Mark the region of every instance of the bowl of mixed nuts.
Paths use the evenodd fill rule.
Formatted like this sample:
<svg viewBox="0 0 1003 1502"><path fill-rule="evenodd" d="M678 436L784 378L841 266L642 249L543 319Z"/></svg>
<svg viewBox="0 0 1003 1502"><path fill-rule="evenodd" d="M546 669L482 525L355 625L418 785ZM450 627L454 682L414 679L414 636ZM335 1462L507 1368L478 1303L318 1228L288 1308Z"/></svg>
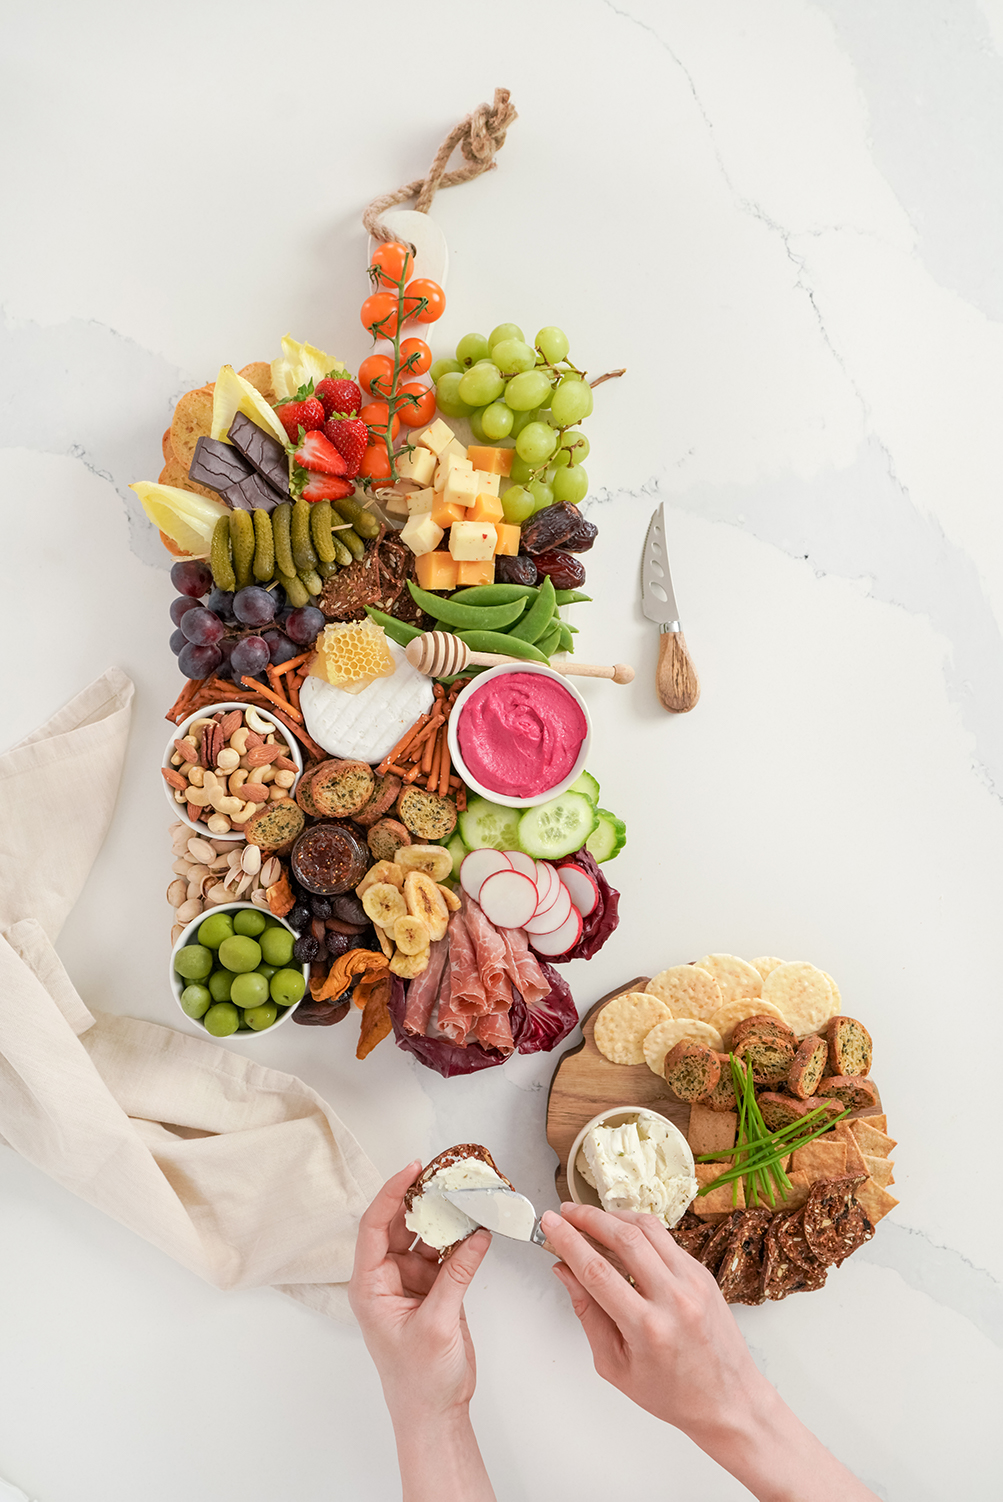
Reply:
<svg viewBox="0 0 1003 1502"><path fill-rule="evenodd" d="M295 739L265 711L249 704L228 703L204 707L181 723L165 749L162 768L165 790L174 814L195 833L221 839L242 839L245 823L264 803L291 798L304 765Z"/></svg>

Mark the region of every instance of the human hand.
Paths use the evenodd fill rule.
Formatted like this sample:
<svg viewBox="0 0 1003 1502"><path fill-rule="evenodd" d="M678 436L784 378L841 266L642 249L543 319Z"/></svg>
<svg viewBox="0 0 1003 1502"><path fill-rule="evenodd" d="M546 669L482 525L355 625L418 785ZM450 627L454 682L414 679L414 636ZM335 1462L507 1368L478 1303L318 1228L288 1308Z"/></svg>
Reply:
<svg viewBox="0 0 1003 1502"><path fill-rule="evenodd" d="M474 1351L463 1309L463 1297L490 1244L490 1234L481 1230L473 1234L440 1266L437 1252L420 1242L410 1251L414 1236L404 1225L403 1193L420 1174L419 1160L389 1179L361 1219L348 1297L381 1379L393 1422L424 1420L466 1407L474 1391L476 1376Z"/></svg>

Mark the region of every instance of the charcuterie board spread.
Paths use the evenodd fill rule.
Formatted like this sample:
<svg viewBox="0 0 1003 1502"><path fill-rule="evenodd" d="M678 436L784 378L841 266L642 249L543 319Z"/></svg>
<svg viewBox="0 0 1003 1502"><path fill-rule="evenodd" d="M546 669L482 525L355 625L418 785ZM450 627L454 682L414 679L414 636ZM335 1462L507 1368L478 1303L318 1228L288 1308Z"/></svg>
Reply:
<svg viewBox="0 0 1003 1502"><path fill-rule="evenodd" d="M639 977L597 1003L582 1022L583 1044L563 1055L553 1075L547 1110L547 1139L559 1159L555 1176L559 1196L614 1207L593 1172L594 1158L588 1127L604 1115L644 1140L647 1113L666 1119L683 1134L693 1158L691 1200L685 1213L666 1218L677 1242L713 1270L729 1301L756 1303L823 1286L827 1271L871 1237L874 1225L898 1203L890 1193L893 1147L876 1085L869 1077L872 1045L865 1026L843 1013L834 980L812 965L764 957L748 962L731 955L709 955L693 965L673 966L653 978Z"/></svg>
<svg viewBox="0 0 1003 1502"><path fill-rule="evenodd" d="M630 681L631 669L571 664L576 632L566 607L587 602L583 559L598 533L578 508L587 493L585 420L598 384L571 360L568 337L551 325L530 340L511 322L460 339L453 354L435 359L423 336L445 309L443 287L422 273L410 246L390 240L375 247L361 319L377 346L353 376L337 358L287 335L277 359L221 368L215 380L181 397L164 440L160 479L132 486L175 560L172 647L186 681L167 717L175 727L161 770L177 821L172 825L175 993L186 1016L215 1037L264 1032L287 1015L298 1024L329 1025L360 1009L359 1059L393 1032L398 1045L444 1076L499 1065L512 1053L550 1049L577 1024L577 1009L556 964L593 955L617 925L617 895L600 870L625 844L624 823L600 804L599 783L588 769L589 712L568 673ZM286 949L276 924L293 932L293 952L276 977L259 949ZM242 955L250 968L228 986L224 955ZM243 900L266 915L264 929L234 907ZM304 970L298 998L293 966Z"/></svg>

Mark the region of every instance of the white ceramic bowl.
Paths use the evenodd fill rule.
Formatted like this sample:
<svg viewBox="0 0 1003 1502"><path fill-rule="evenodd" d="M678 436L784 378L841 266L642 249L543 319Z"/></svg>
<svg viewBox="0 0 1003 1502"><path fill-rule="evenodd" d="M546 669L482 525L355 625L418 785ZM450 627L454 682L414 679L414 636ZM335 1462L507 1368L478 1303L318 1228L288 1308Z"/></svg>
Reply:
<svg viewBox="0 0 1003 1502"><path fill-rule="evenodd" d="M548 802L568 789L585 769L591 742L591 719L584 699L565 676L542 664L527 661L496 666L476 676L458 696L448 722L447 743L454 767L467 785L476 793L491 802L509 807L532 807ZM466 702L494 678L515 673L535 674L557 681L580 708L585 718L586 732L576 761L570 773L561 781L540 794L525 798L509 796L483 786L472 775L466 766L459 747L459 725Z"/></svg>
<svg viewBox="0 0 1003 1502"><path fill-rule="evenodd" d="M224 1043L232 1039L250 1040L268 1036L290 1018L302 1000L309 996L309 966L291 962L288 968L302 971L306 985L303 997L284 1011L271 1026L260 1031L250 1029L238 1031L225 1037L217 1037L206 1030L200 1020L190 1017L181 1006L181 993L190 982L179 976L174 967L178 951L190 943L197 942L197 932L202 923L214 914L224 912L232 914L242 910L256 911L280 924L296 937L296 933L284 919L278 918L255 904L237 901L211 907L190 922L179 936L172 949L169 965L169 977L172 993L181 1013L190 1024L201 1031L204 1036L216 1042Z"/></svg>
<svg viewBox="0 0 1003 1502"><path fill-rule="evenodd" d="M288 730L264 709L241 702L228 702L209 705L194 712L178 725L167 743L162 762L164 768L175 770L171 765L171 758L175 753L175 740L183 739L193 722L202 718L212 718L215 713L236 710L246 711L251 708L279 734L283 737L289 748L289 758L296 763L296 777L287 794L292 798L303 770L303 759L297 740ZM196 834L208 839L244 840L242 829L236 828L216 836L209 830L204 820L194 821L188 817L186 806L174 800L174 789L162 776L162 784L174 817L180 820Z"/></svg>
<svg viewBox="0 0 1003 1502"><path fill-rule="evenodd" d="M676 1130L675 1124L662 1114L640 1106L622 1106L609 1109L591 1119L581 1130L572 1146L567 1163L567 1176L571 1198L576 1203L603 1208L597 1191L583 1179L576 1167L577 1158L587 1135L592 1129L599 1126L612 1127L623 1125L629 1121L645 1118L666 1122ZM691 1173L693 1169L692 1155L685 1137L678 1133L685 1146Z"/></svg>

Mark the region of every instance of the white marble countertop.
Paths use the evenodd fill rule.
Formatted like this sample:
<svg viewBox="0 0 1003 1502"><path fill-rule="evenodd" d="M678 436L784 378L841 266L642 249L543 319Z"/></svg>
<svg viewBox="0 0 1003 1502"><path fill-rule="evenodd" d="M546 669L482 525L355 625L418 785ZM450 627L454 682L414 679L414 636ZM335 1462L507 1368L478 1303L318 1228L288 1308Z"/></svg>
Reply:
<svg viewBox="0 0 1003 1502"><path fill-rule="evenodd" d="M998 1498L1002 1299L992 1036L999 1008L1003 756L1002 195L1003 5L1000 0L762 0L623 0L515 0L492 18L451 0L426 8L243 4L79 7L39 0L6 29L14 72L1 97L7 142L0 409L6 671L2 743L17 740L111 663L137 683L133 736L115 824L58 948L86 1002L173 1025L177 1014L162 977L169 942L167 814L156 770L178 674L169 650L167 560L125 487L159 472L159 440L179 393L232 363L271 357L287 329L357 365L367 350L356 308L365 294L363 204L423 170L448 126L504 83L519 111L496 172L439 196L434 211L450 242L449 310L430 340L437 354L470 329L558 322L591 371L625 364L629 375L596 393L588 509L602 534L587 562L594 605L579 608L581 654L636 664L635 686L586 685L596 725L593 767L630 837L610 874L623 893L621 928L596 960L568 971L581 1010L622 979L715 949L810 958L838 978L846 1009L869 1025L896 1154L898 1208L822 1292L736 1313L758 1363L800 1415L883 1499ZM361 1338L269 1291L220 1294L4 1150L0 1163L0 1473L40 1502L260 1502L398 1496L390 1428ZM567 1300L535 1248L496 1243L467 1302L480 1360L475 1420L500 1498L682 1496L718 1502L748 1494L685 1440L600 1383ZM330 1099L383 1171L461 1140L482 1140L540 1207L552 1202L554 1160L542 1133L553 1056L535 1056L470 1080L442 1081L387 1044L359 1066L350 1030L283 1028L265 1052ZM658 638L640 616L635 585L644 527L664 498L677 593L704 694L691 716L667 718L650 688Z"/></svg>

